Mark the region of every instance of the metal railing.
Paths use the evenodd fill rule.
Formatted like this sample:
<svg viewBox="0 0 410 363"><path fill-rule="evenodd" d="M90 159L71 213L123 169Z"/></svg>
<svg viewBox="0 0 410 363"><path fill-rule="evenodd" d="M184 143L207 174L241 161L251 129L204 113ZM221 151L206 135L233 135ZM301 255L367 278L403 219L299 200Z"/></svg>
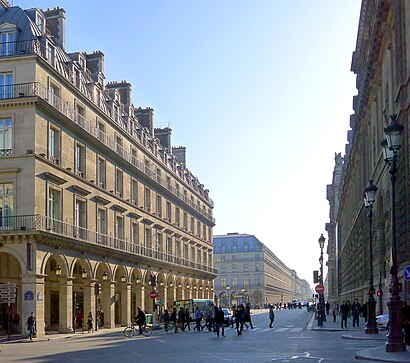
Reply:
<svg viewBox="0 0 410 363"><path fill-rule="evenodd" d="M107 116L115 123L119 126L136 141L142 146L153 154L157 158L164 162L164 158L159 154L154 151L153 143L146 137L141 130L134 130L129 127L129 123L124 120L121 113L103 105L103 102L94 100L90 95L93 93L90 87L85 83L83 87L79 87L74 80L73 75L73 70L69 68L66 64L58 60L55 54L55 50L48 48L38 39L31 39L31 40L0 43L0 57L8 57L21 55L34 54L41 57L84 94L85 97L95 105ZM200 194L212 206L215 205L209 196ZM196 186L191 184L189 180L185 180L185 177L180 177L192 187L197 190ZM178 174L174 169L172 170L177 174Z"/></svg>
<svg viewBox="0 0 410 363"><path fill-rule="evenodd" d="M95 245L102 246L115 250L129 253L141 257L152 259L156 261L165 262L196 269L212 273L218 273L215 268L188 260L182 258L156 249L130 242L125 239L121 239L114 236L90 230L83 227L67 223L63 221L37 214L33 215L10 216L0 218L0 235L4 232L29 231L33 230L46 232Z"/></svg>

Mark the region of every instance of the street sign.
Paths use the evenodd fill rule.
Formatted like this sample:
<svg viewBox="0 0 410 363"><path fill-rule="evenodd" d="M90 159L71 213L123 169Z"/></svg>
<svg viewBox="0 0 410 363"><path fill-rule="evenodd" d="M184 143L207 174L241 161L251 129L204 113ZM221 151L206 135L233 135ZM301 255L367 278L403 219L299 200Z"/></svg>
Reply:
<svg viewBox="0 0 410 363"><path fill-rule="evenodd" d="M407 265L404 270L404 278L406 281L410 281L410 265Z"/></svg>
<svg viewBox="0 0 410 363"><path fill-rule="evenodd" d="M3 288L16 287L16 284L14 283L6 283L8 284L3 283L1 285L0 283L0 288Z"/></svg>
<svg viewBox="0 0 410 363"><path fill-rule="evenodd" d="M0 295L0 299L14 298L14 299L16 298L16 294L12 294L5 293L1 294Z"/></svg>
<svg viewBox="0 0 410 363"><path fill-rule="evenodd" d="M154 290L150 292L150 297L151 299L155 299L158 295L158 292Z"/></svg>
<svg viewBox="0 0 410 363"><path fill-rule="evenodd" d="M318 294L322 294L324 291L324 286L322 284L318 284L317 286L316 284L315 290Z"/></svg>
<svg viewBox="0 0 410 363"><path fill-rule="evenodd" d="M15 303L16 300L14 299L0 299L0 304L6 303L9 304Z"/></svg>
<svg viewBox="0 0 410 363"><path fill-rule="evenodd" d="M0 288L0 294L5 293L16 293L17 289L13 287L11 288Z"/></svg>

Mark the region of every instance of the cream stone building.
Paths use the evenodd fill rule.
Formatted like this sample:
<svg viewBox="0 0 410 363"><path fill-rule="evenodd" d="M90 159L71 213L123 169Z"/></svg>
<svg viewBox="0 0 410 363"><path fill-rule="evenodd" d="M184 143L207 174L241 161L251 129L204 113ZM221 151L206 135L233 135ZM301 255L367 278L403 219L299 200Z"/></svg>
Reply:
<svg viewBox="0 0 410 363"><path fill-rule="evenodd" d="M75 313L104 314L103 325L108 328L128 324L136 313L137 305L152 313L153 303L149 292L158 290L157 304L162 308L170 306L177 298L214 298L213 281L217 273L213 266L213 203L204 187L185 165L185 148L171 146L171 128L154 129L154 111L150 108L135 107L131 100L131 85L125 81L104 83L104 56L102 52L68 54L65 50L65 11L60 8L44 11L37 9L24 10L0 0L0 282L16 284L16 297L10 312L13 317L18 313L24 323L31 312L36 313L38 336L45 334L44 321L49 329L65 332L73 331ZM0 304L2 318L8 314L7 304Z"/></svg>

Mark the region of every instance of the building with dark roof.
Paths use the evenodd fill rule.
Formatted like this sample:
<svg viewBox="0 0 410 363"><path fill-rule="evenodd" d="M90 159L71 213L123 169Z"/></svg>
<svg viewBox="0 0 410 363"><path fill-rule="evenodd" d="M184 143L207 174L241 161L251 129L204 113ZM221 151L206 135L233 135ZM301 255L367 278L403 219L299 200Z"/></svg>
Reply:
<svg viewBox="0 0 410 363"><path fill-rule="evenodd" d="M138 305L152 313L151 291L158 291L159 312L179 298L214 298L213 281L216 274L213 264L212 229L215 223L209 191L187 167L184 148L178 148L178 156L172 153L171 128L154 128L154 112L152 108L134 106L131 98L132 85L126 81L105 83L104 54L100 51L67 53L65 47L66 12L62 8L24 10L0 0L0 283L10 282L15 285L16 297L10 300L13 317L17 312L24 322L32 311L36 315L38 336L44 335L44 320L49 329L67 332L74 330L76 312L87 315L91 311L104 316L104 327L130 324ZM8 306L0 303L0 315Z"/></svg>
<svg viewBox="0 0 410 363"><path fill-rule="evenodd" d="M215 281L215 292L222 305L227 306L250 302L253 307L262 307L268 304L289 303L295 298L302 300L312 296L312 291L307 281L298 278L296 271L289 268L267 247L254 236L247 234L229 233L225 235L214 236L214 264L218 271L218 275Z"/></svg>

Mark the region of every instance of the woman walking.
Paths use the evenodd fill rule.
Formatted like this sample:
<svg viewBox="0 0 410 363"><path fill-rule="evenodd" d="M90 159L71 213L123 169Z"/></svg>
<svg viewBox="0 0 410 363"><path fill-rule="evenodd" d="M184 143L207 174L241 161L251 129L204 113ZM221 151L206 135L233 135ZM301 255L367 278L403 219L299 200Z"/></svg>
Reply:
<svg viewBox="0 0 410 363"><path fill-rule="evenodd" d="M270 322L269 327L272 328L272 325L274 321L275 317L274 311L273 308L272 304L269 308L269 316Z"/></svg>

